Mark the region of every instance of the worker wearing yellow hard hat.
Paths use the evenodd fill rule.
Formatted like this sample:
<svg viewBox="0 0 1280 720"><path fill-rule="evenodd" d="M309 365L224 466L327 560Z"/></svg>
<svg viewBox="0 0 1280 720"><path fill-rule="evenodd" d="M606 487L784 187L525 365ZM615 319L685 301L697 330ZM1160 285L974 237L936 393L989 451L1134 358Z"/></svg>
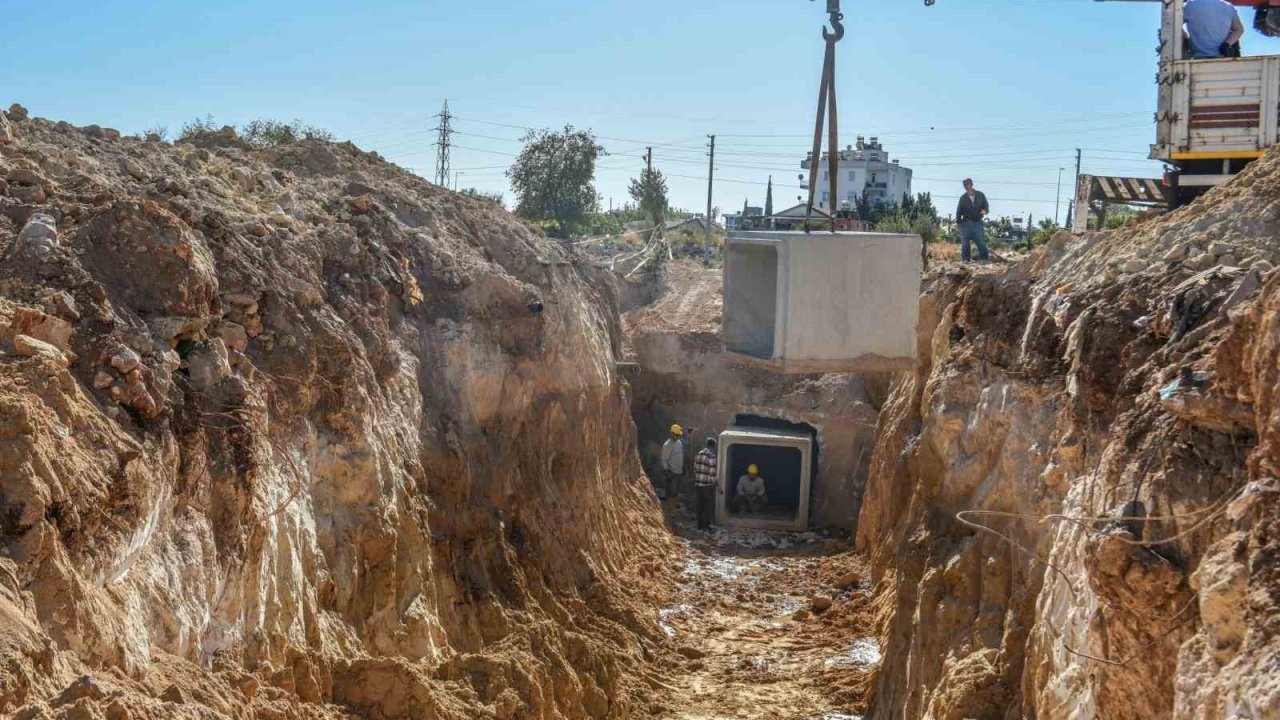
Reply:
<svg viewBox="0 0 1280 720"><path fill-rule="evenodd" d="M662 461L663 484L658 490L659 497L665 500L674 500L678 495L685 468L686 447L684 438L685 432L682 426L678 424L672 424L669 431L670 436L663 445L661 457Z"/></svg>
<svg viewBox="0 0 1280 720"><path fill-rule="evenodd" d="M747 468L747 472L738 479L732 501L733 508L737 513L756 515L763 513L767 509L768 501L766 482L760 475L759 467L755 464L750 464Z"/></svg>

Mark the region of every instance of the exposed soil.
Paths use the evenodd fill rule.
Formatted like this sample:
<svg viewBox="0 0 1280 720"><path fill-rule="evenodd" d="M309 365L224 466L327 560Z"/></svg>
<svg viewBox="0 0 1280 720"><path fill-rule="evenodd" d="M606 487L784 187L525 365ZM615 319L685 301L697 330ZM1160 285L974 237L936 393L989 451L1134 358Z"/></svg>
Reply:
<svg viewBox="0 0 1280 720"><path fill-rule="evenodd" d="M653 701L660 706L659 717L679 720L835 720L854 717L863 707L871 671L880 663L879 642L870 636L869 588L862 559L847 549L847 540L819 535L719 529L709 533L695 529L687 512L671 512L669 522L682 539L680 546L683 568L677 579L677 591L660 611L661 626L687 660Z"/></svg>

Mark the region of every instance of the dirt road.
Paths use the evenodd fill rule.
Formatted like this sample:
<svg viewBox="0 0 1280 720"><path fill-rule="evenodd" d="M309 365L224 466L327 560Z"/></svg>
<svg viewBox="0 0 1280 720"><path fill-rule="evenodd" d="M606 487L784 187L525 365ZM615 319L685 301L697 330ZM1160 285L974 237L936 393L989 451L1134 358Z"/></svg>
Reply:
<svg viewBox="0 0 1280 720"><path fill-rule="evenodd" d="M869 634L868 593L862 559L845 549L848 542L814 533L800 534L718 530L712 533L696 530L687 513L670 511L667 520L687 551L675 601L659 613L663 628L690 661L670 682L675 687L666 699L663 717L681 720L854 720L863 706L867 681L880 656L878 644Z"/></svg>

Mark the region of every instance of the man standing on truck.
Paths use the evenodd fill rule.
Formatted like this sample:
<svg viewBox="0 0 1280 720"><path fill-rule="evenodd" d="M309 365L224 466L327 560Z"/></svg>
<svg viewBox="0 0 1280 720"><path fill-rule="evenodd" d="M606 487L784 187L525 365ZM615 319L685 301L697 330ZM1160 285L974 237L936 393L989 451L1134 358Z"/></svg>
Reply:
<svg viewBox="0 0 1280 720"><path fill-rule="evenodd" d="M988 261L988 249L986 244L984 219L989 212L989 202L982 192L976 190L972 179L967 178L962 182L966 193L960 196L956 216L961 238L961 252L963 261L968 262L971 256L971 242L976 242L980 261Z"/></svg>
<svg viewBox="0 0 1280 720"><path fill-rule="evenodd" d="M1196 59L1208 59L1240 56L1239 42L1244 32L1244 27L1234 6L1224 0L1188 0L1184 7L1184 19L1191 47L1191 58Z"/></svg>

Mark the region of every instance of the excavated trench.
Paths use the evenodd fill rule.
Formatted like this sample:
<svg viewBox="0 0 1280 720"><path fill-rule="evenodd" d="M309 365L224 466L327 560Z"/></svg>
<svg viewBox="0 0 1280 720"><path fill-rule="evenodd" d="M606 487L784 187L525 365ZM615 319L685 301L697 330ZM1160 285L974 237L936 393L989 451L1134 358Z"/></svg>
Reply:
<svg viewBox="0 0 1280 720"><path fill-rule="evenodd" d="M348 144L313 142L253 149L228 129L175 144L36 119L17 106L0 115L0 602L0 715L29 719L255 718L646 719L1280 718L1280 530L1279 443L1280 157L1271 155L1188 209L1120 231L1055 240L1002 268L936 268L923 279L917 369L897 376L781 376L728 362L720 351L719 273L677 261L632 284L488 204L438 188ZM694 444L731 426L794 435L812 447L807 478L783 448L751 447L729 457L733 474L749 461L811 485L778 498L810 503L808 530L788 533L733 527L697 530L682 499L660 505L650 485L666 426L689 426Z"/></svg>

